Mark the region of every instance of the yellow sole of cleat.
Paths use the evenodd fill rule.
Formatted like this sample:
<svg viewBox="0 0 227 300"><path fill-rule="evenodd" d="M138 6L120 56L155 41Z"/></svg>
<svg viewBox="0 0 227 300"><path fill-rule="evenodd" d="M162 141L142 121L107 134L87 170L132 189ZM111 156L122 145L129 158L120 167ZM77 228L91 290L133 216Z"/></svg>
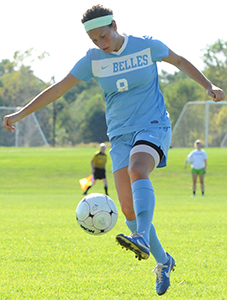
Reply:
<svg viewBox="0 0 227 300"><path fill-rule="evenodd" d="M138 258L138 260L143 260L141 259L147 260L149 257L150 256L146 253L142 251L132 243L131 244L128 240L121 236L122 237L117 237L116 240L117 244L120 244L122 248L125 248L126 250L130 250L134 252L135 254L135 258Z"/></svg>

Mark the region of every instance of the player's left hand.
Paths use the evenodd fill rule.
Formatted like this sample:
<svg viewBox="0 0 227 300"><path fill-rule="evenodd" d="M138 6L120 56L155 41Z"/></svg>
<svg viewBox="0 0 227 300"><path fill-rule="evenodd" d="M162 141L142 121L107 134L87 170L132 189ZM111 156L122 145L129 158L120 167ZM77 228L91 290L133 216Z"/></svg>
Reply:
<svg viewBox="0 0 227 300"><path fill-rule="evenodd" d="M212 85L211 87L206 90L207 94L212 97L214 102L218 102L224 99L225 98L225 94L223 90L216 86Z"/></svg>
<svg viewBox="0 0 227 300"><path fill-rule="evenodd" d="M12 131L16 128L12 125L11 120L11 115L6 115L5 117L4 115L3 121L3 125L6 129L7 130L10 132L14 132Z"/></svg>

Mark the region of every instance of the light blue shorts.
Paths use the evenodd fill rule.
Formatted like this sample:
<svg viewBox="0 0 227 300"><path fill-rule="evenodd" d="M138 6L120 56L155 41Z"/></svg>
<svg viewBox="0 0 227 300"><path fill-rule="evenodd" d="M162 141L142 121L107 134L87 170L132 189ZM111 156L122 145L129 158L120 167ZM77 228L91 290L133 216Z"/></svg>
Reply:
<svg viewBox="0 0 227 300"><path fill-rule="evenodd" d="M163 159L161 161L157 167L165 167L167 163L168 150L170 146L171 140L171 127L163 127L165 128L157 127L150 127L150 128L130 133L117 136L110 139L111 147L110 154L112 161L112 167L113 173L116 171L129 165L130 152L134 145L138 141L146 141L154 144L159 147L163 151L164 155Z"/></svg>

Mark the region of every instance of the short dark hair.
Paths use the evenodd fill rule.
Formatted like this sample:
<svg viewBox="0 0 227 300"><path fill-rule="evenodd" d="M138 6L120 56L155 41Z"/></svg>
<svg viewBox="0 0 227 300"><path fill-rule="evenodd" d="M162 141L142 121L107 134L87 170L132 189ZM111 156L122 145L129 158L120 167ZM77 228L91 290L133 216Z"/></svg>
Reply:
<svg viewBox="0 0 227 300"><path fill-rule="evenodd" d="M89 9L83 14L83 18L82 18L81 22L84 23L95 18L96 18L109 15L113 15L113 11L112 10L108 8L104 8L103 5L98 4Z"/></svg>

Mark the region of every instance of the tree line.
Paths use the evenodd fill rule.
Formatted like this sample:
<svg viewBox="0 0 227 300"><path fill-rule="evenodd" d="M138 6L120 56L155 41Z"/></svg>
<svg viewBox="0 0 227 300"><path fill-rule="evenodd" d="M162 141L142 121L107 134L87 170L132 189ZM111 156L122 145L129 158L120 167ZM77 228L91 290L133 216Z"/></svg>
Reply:
<svg viewBox="0 0 227 300"><path fill-rule="evenodd" d="M82 81L54 103L36 112L37 117L49 143L54 146L75 145L79 143L101 142L109 140L106 134L105 111L105 102L101 91L95 80L91 80L90 84ZM23 53L16 51L12 61L6 58L0 62L0 106L15 107L23 106L44 89L52 83L46 82L35 76L31 66L25 64L24 62L27 57L32 55L32 49ZM160 84L160 88L165 98L167 109L170 114L173 127L176 122L178 117L187 101L196 101L207 100L208 98L204 89L181 72L177 71L173 74L162 71L159 77ZM227 41L217 40L214 44L208 45L204 51L202 59L205 67L202 71L213 83L227 91ZM215 126L222 126L226 128L227 111L223 110L221 116L219 116L219 123ZM6 133L1 131L0 140L0 144ZM45 58L45 52L40 58Z"/></svg>

